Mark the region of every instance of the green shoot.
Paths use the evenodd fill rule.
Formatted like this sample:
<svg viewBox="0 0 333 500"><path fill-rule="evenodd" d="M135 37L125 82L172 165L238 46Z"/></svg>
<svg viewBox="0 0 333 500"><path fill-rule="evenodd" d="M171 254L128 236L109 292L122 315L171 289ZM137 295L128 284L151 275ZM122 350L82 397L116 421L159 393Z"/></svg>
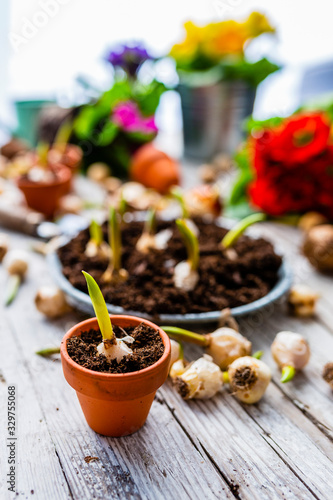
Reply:
<svg viewBox="0 0 333 500"><path fill-rule="evenodd" d="M169 336L177 340L181 340L193 343L198 345L205 346L209 346L209 338L203 335L198 334L191 331L176 327L170 326L161 326L161 329L165 331Z"/></svg>
<svg viewBox="0 0 333 500"><path fill-rule="evenodd" d="M62 153L64 153L66 149L66 147L69 141L73 128L73 123L68 120L66 120L59 128L56 135L53 145L55 149L56 149Z"/></svg>
<svg viewBox="0 0 333 500"><path fill-rule="evenodd" d="M56 354L60 353L60 347L53 347L51 348L46 348L42 350L36 351L36 354L43 357L48 357L53 355Z"/></svg>
<svg viewBox="0 0 333 500"><path fill-rule="evenodd" d="M264 353L264 351L260 350L258 351L257 351L253 354L252 355L253 358L260 360Z"/></svg>
<svg viewBox="0 0 333 500"><path fill-rule="evenodd" d="M114 271L119 271L121 267L121 236L118 218L117 213L114 207L110 207L109 224L109 243L112 253L112 267Z"/></svg>
<svg viewBox="0 0 333 500"><path fill-rule="evenodd" d="M260 213L256 214L253 214L245 218L238 223L233 229L229 230L227 234L224 237L221 242L223 249L226 249L231 247L236 243L239 238L249 226L255 223L267 220L267 215Z"/></svg>
<svg viewBox="0 0 333 500"><path fill-rule="evenodd" d="M5 306L7 306L11 304L17 295L21 282L21 277L17 274L13 275L12 274L9 278L5 295L5 303L4 301Z"/></svg>
<svg viewBox="0 0 333 500"><path fill-rule="evenodd" d="M152 235L154 235L156 231L156 211L154 208L150 208L148 212L147 219L145 222L144 229L144 231L142 232Z"/></svg>
<svg viewBox="0 0 333 500"><path fill-rule="evenodd" d="M121 217L123 218L124 215L126 211L128 205L126 200L124 197L123 193L123 189L121 189L121 193L118 210Z"/></svg>
<svg viewBox="0 0 333 500"><path fill-rule="evenodd" d="M229 377L228 371L223 371L222 374L223 382L224 384L228 384L230 382Z"/></svg>
<svg viewBox="0 0 333 500"><path fill-rule="evenodd" d="M180 360L184 360L184 350L183 346L181 342L179 342L179 358Z"/></svg>
<svg viewBox="0 0 333 500"><path fill-rule="evenodd" d="M186 206L183 194L180 188L176 187L175 187L171 189L171 194L175 200L177 200L180 205L182 212L182 218L187 219L185 218L189 218L189 213Z"/></svg>
<svg viewBox="0 0 333 500"><path fill-rule="evenodd" d="M197 270L199 265L199 245L197 237L188 226L185 220L176 219L176 224L178 228L185 243L187 251L188 256L188 260L190 263L192 270Z"/></svg>
<svg viewBox="0 0 333 500"><path fill-rule="evenodd" d="M39 142L36 149L38 161L38 163L40 166L47 167L48 163L48 160L49 146L47 143L43 142Z"/></svg>
<svg viewBox="0 0 333 500"><path fill-rule="evenodd" d="M97 245L95 246L100 246L103 241L103 234L101 226L94 220L92 220L90 224L89 230L90 234L90 240L94 242Z"/></svg>
<svg viewBox="0 0 333 500"><path fill-rule="evenodd" d="M285 383L291 381L294 377L296 373L296 371L294 367L292 366L286 366L282 368L282 373L280 381L281 383Z"/></svg>
<svg viewBox="0 0 333 500"><path fill-rule="evenodd" d="M100 289L98 285L92 276L84 271L82 271L85 277L87 284L89 295L91 299L101 333L104 341L112 342L115 338L110 317L106 305L104 298Z"/></svg>

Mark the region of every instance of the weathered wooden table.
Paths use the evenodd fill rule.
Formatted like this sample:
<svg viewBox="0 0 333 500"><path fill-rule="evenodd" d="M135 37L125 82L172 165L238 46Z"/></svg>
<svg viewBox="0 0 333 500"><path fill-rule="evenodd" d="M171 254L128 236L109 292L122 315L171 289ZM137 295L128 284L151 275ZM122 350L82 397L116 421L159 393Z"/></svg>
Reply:
<svg viewBox="0 0 333 500"><path fill-rule="evenodd" d="M34 352L46 346L57 346L68 328L83 318L78 312L50 323L34 308L34 296L38 286L51 283L46 264L41 256L31 253L31 265L27 279L13 304L0 312L0 380L1 396L0 435L1 499L11 498L62 499L187 499L235 498L250 499L333 499L333 393L321 377L323 365L328 361L333 361L333 294L332 279L315 273L298 251L301 235L296 229L280 225L264 224L256 230L277 243L293 267L296 282L305 282L321 293L317 317L308 321L288 317L282 304L273 306L267 313L241 320L241 331L251 339L255 349L265 350L264 360L272 367L274 378L260 404L249 406L240 404L226 389L210 401L182 401L169 382L159 390L144 428L132 436L114 439L95 434L86 424L74 391L65 383L60 361L40 358ZM298 374L292 383L280 385L278 372L270 355L270 345L276 333L281 330L299 331L309 340L312 351L311 361L303 373ZM16 495L8 491L7 403L7 386L17 386ZM29 247L32 239L11 233L12 247ZM201 349L190 347L185 354L190 359L194 359ZM1 290L6 276L1 268Z"/></svg>

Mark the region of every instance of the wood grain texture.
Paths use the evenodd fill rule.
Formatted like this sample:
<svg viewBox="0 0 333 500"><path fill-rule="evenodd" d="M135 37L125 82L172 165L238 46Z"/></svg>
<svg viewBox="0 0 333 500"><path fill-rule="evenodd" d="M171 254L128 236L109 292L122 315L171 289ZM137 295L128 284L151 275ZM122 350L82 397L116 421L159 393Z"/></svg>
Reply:
<svg viewBox="0 0 333 500"><path fill-rule="evenodd" d="M241 331L251 339L255 349L265 349L264 359L273 369L273 381L262 401L254 406L241 405L226 389L210 401L183 402L169 382L159 390L146 424L140 432L126 438L110 439L96 434L87 426L74 392L63 379L60 361L40 358L33 353L46 346L58 345L65 331L84 317L78 313L73 313L60 320L50 322L43 318L34 307L33 298L38 287L51 282L45 262L40 256L32 255L29 274L14 303L5 310L0 310L0 370L7 382L14 383L18 386L19 428L19 457L18 494L39 499L87 498L114 499L221 499L225 498L258 499L330 499L333 491L333 393L320 376L324 363L333 359L333 307L332 280L316 273L297 252L302 236L298 230L277 225L263 224L254 230L262 233L281 247L293 266L296 281L305 282L322 293L317 317L310 320L300 320L287 316L283 303L276 304L267 311L241 321ZM312 356L309 365L290 384L280 385L279 373L270 355L270 346L276 333L283 329L301 332L310 341ZM11 234L12 245L29 247L31 239ZM200 348L186 345L185 354L191 360L202 354ZM0 468L5 471L6 456L2 440L0 447ZM6 384L0 382L1 403L6 394ZM6 498L2 472L0 496ZM0 422L4 422L5 406L1 404ZM0 282L5 283L4 271L0 270ZM99 458L88 463L84 459L88 456Z"/></svg>

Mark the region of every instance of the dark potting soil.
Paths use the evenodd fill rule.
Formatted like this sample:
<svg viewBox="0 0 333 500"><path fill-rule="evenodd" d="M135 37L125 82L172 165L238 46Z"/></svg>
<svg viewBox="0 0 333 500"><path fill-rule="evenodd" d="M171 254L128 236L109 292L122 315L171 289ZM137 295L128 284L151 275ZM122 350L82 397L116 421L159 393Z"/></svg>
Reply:
<svg viewBox="0 0 333 500"><path fill-rule="evenodd" d="M232 308L252 302L266 295L277 282L279 270L282 260L274 251L272 244L263 238L253 239L243 235L234 246L236 258L232 260L223 254L219 245L227 230L218 226L214 223L206 223L200 219L194 219L199 231L200 260L199 269L199 281L194 290L188 292L175 288L173 280L174 265L187 258L186 250L180 234L174 222L158 221L157 231L169 228L173 231L166 250L152 250L147 254L143 254L136 250L135 245L143 230L143 222L131 222L122 226L122 265L129 273L129 280L112 286L101 283L101 277L108 263L106 258L88 258L84 253L89 237L89 230L84 230L67 244L57 251L63 267L63 274L75 288L87 293L86 282L81 270L91 273L97 281L107 302L122 307L126 310L146 312L158 318L160 314L173 314L198 313L221 310L228 307ZM107 224L102 227L107 241Z"/></svg>
<svg viewBox="0 0 333 500"><path fill-rule="evenodd" d="M117 360L108 361L104 354L99 355L97 351L97 347L102 341L102 336L99 330L91 330L84 332L79 336L73 337L67 340L67 351L69 355L75 362L84 367L93 371L113 373L127 373L141 370L152 365L160 359L164 352L164 345L159 333L149 326L142 323L135 327L126 328L126 332L115 325L114 331L117 338L122 338L126 334L131 336L135 339L133 343L128 345L133 351L133 355L123 358L118 364Z"/></svg>

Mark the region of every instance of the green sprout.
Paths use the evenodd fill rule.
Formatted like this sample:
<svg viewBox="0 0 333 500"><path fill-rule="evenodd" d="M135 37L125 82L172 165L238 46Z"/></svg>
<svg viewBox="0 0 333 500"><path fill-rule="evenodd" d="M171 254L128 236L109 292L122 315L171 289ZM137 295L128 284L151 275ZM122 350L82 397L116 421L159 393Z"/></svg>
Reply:
<svg viewBox="0 0 333 500"><path fill-rule="evenodd" d="M261 359L264 353L264 351L260 350L256 351L256 352L252 354L252 357L259 360Z"/></svg>
<svg viewBox="0 0 333 500"><path fill-rule="evenodd" d="M55 354L59 354L60 352L60 347L50 347L52 348L47 348L37 351L36 352L37 355L44 357L49 357Z"/></svg>
<svg viewBox="0 0 333 500"><path fill-rule="evenodd" d="M118 210L121 217L122 219L126 211L128 204L126 199L124 198L123 189L121 189L120 196L119 205Z"/></svg>
<svg viewBox="0 0 333 500"><path fill-rule="evenodd" d="M177 187L173 187L170 192L173 198L178 201L182 211L182 218L184 219L189 218L189 212L186 206L182 190L181 189Z"/></svg>
<svg viewBox="0 0 333 500"><path fill-rule="evenodd" d="M122 250L121 245L121 234L119 221L117 212L113 206L110 209L108 231L109 245L111 249L111 254L108 266L106 270L102 276L102 281L106 283L117 282L126 280L128 276L126 271L121 268L121 254Z"/></svg>
<svg viewBox="0 0 333 500"><path fill-rule="evenodd" d="M291 381L294 377L296 373L296 371L294 367L292 366L284 366L282 370L282 373L280 381L281 383L285 383Z"/></svg>
<svg viewBox="0 0 333 500"><path fill-rule="evenodd" d="M121 266L121 236L120 227L116 211L114 207L110 207L109 224L109 244L112 251L112 266L115 271L119 271Z"/></svg>
<svg viewBox="0 0 333 500"><path fill-rule="evenodd" d="M100 246L103 241L103 232L101 226L94 220L92 220L90 224L89 230L90 234L90 241L94 242L97 247Z"/></svg>
<svg viewBox="0 0 333 500"><path fill-rule="evenodd" d="M113 330L111 321L104 298L100 289L98 285L94 279L88 272L82 271L87 283L88 291L97 319L98 323L104 342L111 344L115 343L115 336Z"/></svg>
<svg viewBox="0 0 333 500"><path fill-rule="evenodd" d="M45 167L47 167L48 163L49 144L45 142L39 142L36 148L37 155L38 161L38 165Z"/></svg>
<svg viewBox="0 0 333 500"><path fill-rule="evenodd" d="M105 258L109 258L110 253L110 249L108 244L104 241L104 237L102 227L94 220L92 220L89 227L90 238L86 246L85 253L88 257L92 257L99 256L104 259Z"/></svg>
<svg viewBox="0 0 333 500"><path fill-rule="evenodd" d="M171 326L161 326L161 329L165 331L169 336L179 341L184 341L193 343L204 347L209 346L210 342L209 336L198 334L188 330L177 327Z"/></svg>
<svg viewBox="0 0 333 500"><path fill-rule="evenodd" d="M229 230L222 240L221 243L223 249L231 248L248 227L255 223L267 220L267 216L261 212L257 214L253 214L245 218L238 223L233 229Z"/></svg>
<svg viewBox="0 0 333 500"><path fill-rule="evenodd" d="M9 277L5 294L5 298L4 305L8 306L13 302L16 297L20 287L21 283L21 276L17 274L14 274Z"/></svg>
<svg viewBox="0 0 333 500"><path fill-rule="evenodd" d="M53 147L63 154L65 151L71 135L72 134L73 126L72 122L68 120L66 120L58 129L53 145Z"/></svg>
<svg viewBox="0 0 333 500"><path fill-rule="evenodd" d="M146 222L145 220L144 228L143 232L147 234L154 235L156 231L156 211L154 208L150 208L148 212Z"/></svg>
<svg viewBox="0 0 333 500"><path fill-rule="evenodd" d="M181 328L173 326L161 326L162 329L172 338L178 341L184 341L199 345L205 348L207 353L212 357L214 362L220 367L222 371L227 369L232 362L239 357L250 356L251 350L251 343L244 337L239 334L236 335L237 337L234 342L230 342L230 335L228 331L230 329L220 328L213 332L203 335ZM258 357L260 353L256 353Z"/></svg>
<svg viewBox="0 0 333 500"><path fill-rule="evenodd" d="M180 232L185 244L187 250L188 258L191 268L191 270L196 271L199 265L199 245L197 236L193 232L189 227L185 220L181 219L176 220L176 224Z"/></svg>

